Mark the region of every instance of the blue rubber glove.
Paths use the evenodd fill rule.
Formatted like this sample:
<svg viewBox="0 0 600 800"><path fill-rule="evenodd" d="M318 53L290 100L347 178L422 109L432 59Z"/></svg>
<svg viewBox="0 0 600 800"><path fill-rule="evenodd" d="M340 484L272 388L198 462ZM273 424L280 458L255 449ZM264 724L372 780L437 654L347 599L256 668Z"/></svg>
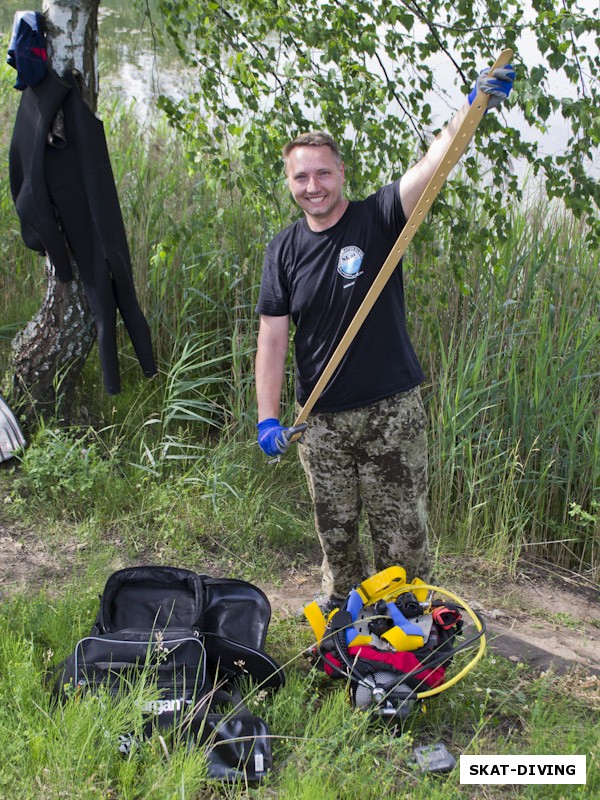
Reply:
<svg viewBox="0 0 600 800"><path fill-rule="evenodd" d="M269 418L262 421L257 425L258 435L258 444L267 456L275 457L284 454L287 450L290 444L289 440L283 433L289 429L281 426L279 420L275 418Z"/></svg>
<svg viewBox="0 0 600 800"><path fill-rule="evenodd" d="M479 90L490 96L488 103L487 110L499 106L509 95L513 85L516 75L514 68L510 64L503 67L497 68L491 77L488 77L489 69L484 69L477 78L475 85L468 96L469 105L472 104Z"/></svg>

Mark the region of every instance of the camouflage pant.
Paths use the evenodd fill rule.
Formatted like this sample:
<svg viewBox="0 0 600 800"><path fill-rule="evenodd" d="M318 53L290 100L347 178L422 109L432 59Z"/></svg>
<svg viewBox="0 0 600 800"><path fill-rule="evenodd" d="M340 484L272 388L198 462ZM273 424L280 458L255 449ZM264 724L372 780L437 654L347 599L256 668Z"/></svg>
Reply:
<svg viewBox="0 0 600 800"><path fill-rule="evenodd" d="M398 564L406 568L409 580L416 576L429 580L429 552L427 536L427 455L426 416L418 387L365 407L334 413L318 413L311 415L303 443L299 445L299 456L305 470L314 507L316 528L323 552L323 592L344 597L351 588L369 575L359 544L359 524L364 510L373 546L376 571Z"/></svg>

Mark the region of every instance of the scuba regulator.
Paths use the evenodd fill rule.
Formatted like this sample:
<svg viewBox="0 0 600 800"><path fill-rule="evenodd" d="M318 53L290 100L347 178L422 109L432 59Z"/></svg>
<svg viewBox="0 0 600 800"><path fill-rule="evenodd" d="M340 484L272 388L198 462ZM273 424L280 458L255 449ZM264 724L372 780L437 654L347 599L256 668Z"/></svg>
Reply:
<svg viewBox="0 0 600 800"><path fill-rule="evenodd" d="M418 578L407 584L405 568L393 566L371 577L351 591L341 607L331 612L326 620L316 602L305 607L304 613L312 627L317 642L310 652L310 659L332 677L345 678L348 682L349 700L354 707L391 721L404 720L420 700L440 693L456 683L472 670L486 650L485 623L465 602L450 592L425 583ZM474 646L479 645L474 657L456 674L447 680L446 671L456 653ZM456 639L462 635L466 616L474 632L457 645Z"/></svg>

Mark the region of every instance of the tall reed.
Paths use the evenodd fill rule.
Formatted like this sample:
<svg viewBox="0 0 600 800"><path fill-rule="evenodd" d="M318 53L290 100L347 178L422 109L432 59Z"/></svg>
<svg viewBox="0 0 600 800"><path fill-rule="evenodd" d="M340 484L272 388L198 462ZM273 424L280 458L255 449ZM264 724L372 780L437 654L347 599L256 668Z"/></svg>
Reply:
<svg viewBox="0 0 600 800"><path fill-rule="evenodd" d="M433 532L447 545L484 553L512 563L522 553L554 560L571 569L598 570L598 539L594 524L599 478L599 312L598 253L585 248L585 232L567 215L540 202L513 210L511 224L502 236L490 236L477 252L456 254L451 233L432 226L429 237L406 258L407 301L415 342L428 374L425 392L431 415L431 516ZM141 128L130 108L116 105L101 107L131 249L138 295L150 322L161 377L149 386L132 377L135 361L127 337L121 332L121 353L126 372L122 396L108 399L101 393L97 357L92 355L81 382L81 405L107 439L106 454L158 480L211 481L240 495L224 465L225 444L230 464L253 464L255 409L253 366L257 321L254 313L264 248L272 233L273 217L258 210L258 198L246 198L240 186L218 191L203 169L202 158L190 160L183 141L158 119ZM0 366L6 363L11 327L26 321L33 295L21 287L41 279L9 280L15 270L26 268L29 255L15 233L14 212L3 214L0 239L4 259L1 274L4 329L0 328ZM274 504L298 478L288 469L270 487ZM291 360L283 409L289 418L293 411L293 377ZM5 178L0 202L10 212ZM470 209L471 224L483 224L476 209ZM217 467L213 457L217 438L221 449ZM0 99L2 115L10 105L3 93Z"/></svg>
<svg viewBox="0 0 600 800"><path fill-rule="evenodd" d="M598 545L593 530L568 515L573 503L589 509L597 499L600 447L598 424L600 348L598 254L585 249L583 233L573 221L557 212L543 220L534 211L515 213L508 238L493 250L493 260L474 253L471 263L463 267L473 289L466 298L454 291L445 312L428 320L442 320L437 326L420 326L425 335L433 331L424 351L429 353L429 394L432 424L432 515L438 535L454 534L460 546L515 559L521 552L553 560L569 568L598 567Z"/></svg>

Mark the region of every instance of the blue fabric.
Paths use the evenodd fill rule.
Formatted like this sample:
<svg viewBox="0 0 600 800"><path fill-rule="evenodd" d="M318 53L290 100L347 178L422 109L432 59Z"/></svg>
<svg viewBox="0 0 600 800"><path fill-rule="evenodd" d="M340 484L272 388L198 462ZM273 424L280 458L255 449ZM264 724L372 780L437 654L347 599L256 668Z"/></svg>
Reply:
<svg viewBox="0 0 600 800"><path fill-rule="evenodd" d="M47 54L45 41L43 16L36 12L26 11L28 12L17 12L14 19L12 37L9 45L7 63L18 72L15 88L21 91L28 87L33 87L39 84L45 76L47 69Z"/></svg>
<svg viewBox="0 0 600 800"><path fill-rule="evenodd" d="M399 610L395 603L389 602L387 605L390 615L395 625L400 628L405 634L423 637L423 630L416 624L408 620Z"/></svg>
<svg viewBox="0 0 600 800"><path fill-rule="evenodd" d="M262 421L257 425L258 435L258 444L266 455L272 457L278 456L285 452L287 448L287 443L281 434L288 428L281 426L278 419L274 418L269 418Z"/></svg>
<svg viewBox="0 0 600 800"><path fill-rule="evenodd" d="M346 609L350 614L353 621L357 620L359 614L363 607L363 603L362 599L356 590L352 590L349 595L346 607ZM346 630L346 638L347 644L351 643L355 637L359 635L358 630L354 627L348 627Z"/></svg>

